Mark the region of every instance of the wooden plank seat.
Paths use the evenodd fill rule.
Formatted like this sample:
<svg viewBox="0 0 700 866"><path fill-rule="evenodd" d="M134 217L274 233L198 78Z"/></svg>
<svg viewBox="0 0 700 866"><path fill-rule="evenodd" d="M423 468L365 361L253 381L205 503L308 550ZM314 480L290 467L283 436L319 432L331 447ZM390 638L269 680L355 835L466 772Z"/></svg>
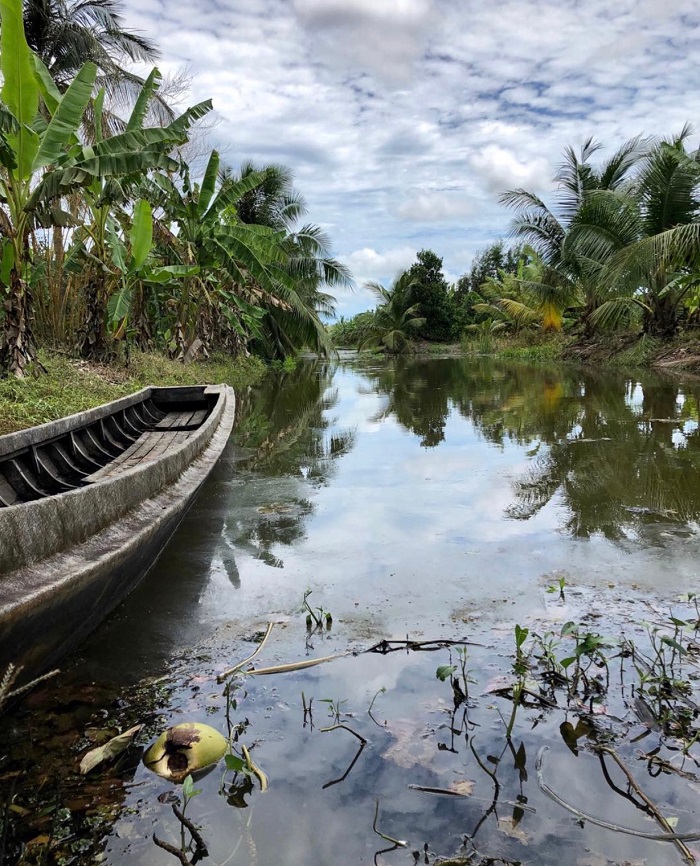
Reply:
<svg viewBox="0 0 700 866"><path fill-rule="evenodd" d="M207 415L207 409L203 409L194 411L190 410L182 412L169 412L159 422L154 425L154 429L159 430L164 430L174 428L182 428L184 427L194 429L203 423Z"/></svg>
<svg viewBox="0 0 700 866"><path fill-rule="evenodd" d="M177 446L190 437L191 433L186 431L172 431L166 430L162 432L144 432L132 445L103 467L85 478L86 482L96 482L122 473L140 464L156 460L172 448Z"/></svg>

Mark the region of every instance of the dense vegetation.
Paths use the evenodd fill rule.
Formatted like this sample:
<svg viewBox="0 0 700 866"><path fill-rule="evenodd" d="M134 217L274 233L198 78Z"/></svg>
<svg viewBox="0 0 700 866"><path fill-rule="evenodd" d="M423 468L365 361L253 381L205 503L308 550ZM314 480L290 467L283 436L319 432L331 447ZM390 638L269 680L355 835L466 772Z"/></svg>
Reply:
<svg viewBox="0 0 700 866"><path fill-rule="evenodd" d="M658 344L671 340L682 330L693 331L700 323L700 151L688 148L689 126L668 140L636 138L623 144L609 159L596 163L594 159L602 145L589 139L578 153L568 147L554 177L557 189L552 208L532 192L518 188L504 193L500 201L515 211L512 233L517 244L509 248L499 241L481 252L455 286L449 286L442 275L440 259L430 251L419 252L417 263L398 278L391 289L374 289L381 302L375 311L335 325L334 338L344 344L377 345L392 353L409 350L416 338L445 342L463 337L567 332L579 338L611 340L614 334L625 334Z"/></svg>
<svg viewBox="0 0 700 866"><path fill-rule="evenodd" d="M328 239L316 226L299 224L306 210L287 170L276 165L257 169L247 162L237 173L222 165L217 151L211 153L199 178L182 154L198 123L212 108L210 100L175 113L161 93L161 76L156 68L145 80L128 71L128 61L152 60L158 53L152 43L123 29L114 0L0 0L0 68L3 84L0 100L0 283L4 297L0 319L0 372L23 378L37 359L37 346L58 346L89 361L128 357L132 349L159 350L181 360L215 349L234 356L252 351L269 358L283 357L306 345L323 354L332 346L320 316L332 314L334 301L325 288L349 283L348 271L330 256Z"/></svg>
<svg viewBox="0 0 700 866"><path fill-rule="evenodd" d="M168 103L179 83L163 82L156 68L144 80L130 70L130 63L157 59L154 43L125 29L114 0L0 0L0 283L4 297L0 313L0 373L23 378L36 363L38 347L55 347L89 361L128 359L135 349L156 351L180 361L218 351L234 357L252 353L268 359L286 357L305 347L325 355L335 345L379 349L393 354L412 350L417 342L444 344L466 339L518 338L565 333L584 340L624 333L656 345L698 325L700 316L700 153L689 146L689 127L667 140L633 138L606 160L598 160L600 145L589 139L579 153L568 147L555 175L557 190L551 207L535 194L522 188L505 192L500 200L515 212L512 246L500 241L482 250L454 286L446 281L439 255L425 248L390 287L368 284L377 299L376 309L326 327L334 311L333 287L350 285L349 271L331 256L329 240L315 224L301 224L306 208L286 167L243 164L237 172L222 164L216 150L203 160L201 173L186 161L184 149L212 107L208 100L179 113Z"/></svg>

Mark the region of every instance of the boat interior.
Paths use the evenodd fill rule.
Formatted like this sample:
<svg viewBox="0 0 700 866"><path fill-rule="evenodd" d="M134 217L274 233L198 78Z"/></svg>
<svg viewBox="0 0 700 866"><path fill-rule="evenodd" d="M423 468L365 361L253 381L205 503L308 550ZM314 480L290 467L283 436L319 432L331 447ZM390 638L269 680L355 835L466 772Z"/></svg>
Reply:
<svg viewBox="0 0 700 866"><path fill-rule="evenodd" d="M188 395L189 399L174 399L167 391L106 415L89 423L0 457L0 509L62 493L113 477L141 464L154 461L191 436L206 421L218 398L199 389L200 393Z"/></svg>

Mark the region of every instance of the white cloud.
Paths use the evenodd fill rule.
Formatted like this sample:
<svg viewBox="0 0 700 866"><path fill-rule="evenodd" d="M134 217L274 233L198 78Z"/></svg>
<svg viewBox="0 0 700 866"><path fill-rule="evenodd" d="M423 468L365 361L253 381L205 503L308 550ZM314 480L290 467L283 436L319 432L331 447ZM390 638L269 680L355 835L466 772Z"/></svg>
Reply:
<svg viewBox="0 0 700 866"><path fill-rule="evenodd" d="M695 61L700 24L695 0L619 0L614 5L602 0L508 0L477 4L463 0L291 0L202 0L193 18L191 1L125 0L127 25L156 37L163 51L163 72L188 63L195 74L188 103L212 96L222 122L208 134L233 166L246 158L287 163L308 201L310 220L330 227L335 253L352 267L358 284L369 278L389 282L399 269L410 265L419 249L427 246L444 257L445 271L456 275L468 269L473 252L507 233L511 215L498 204L498 192L519 185L550 193L552 173L566 144L577 147L592 133L612 149L636 133L667 134L700 115L700 68ZM373 305L360 289L339 298L345 312Z"/></svg>
<svg viewBox="0 0 700 866"><path fill-rule="evenodd" d="M427 0L316 0L294 0L293 5L299 19L307 30L314 46L325 60L332 65L364 71L369 70L394 84L406 81L426 42L432 3Z"/></svg>
<svg viewBox="0 0 700 866"><path fill-rule="evenodd" d="M496 144L488 144L470 157L470 162L488 188L497 194L507 189L515 187L534 187L539 188L547 183L551 173L551 164L544 158L535 158L523 159L511 150Z"/></svg>
<svg viewBox="0 0 700 866"><path fill-rule="evenodd" d="M428 222L447 221L457 218L463 218L469 216L473 213L473 207L464 192L458 193L452 193L425 191L410 191L407 198L398 206L396 213L400 218L416 222Z"/></svg>

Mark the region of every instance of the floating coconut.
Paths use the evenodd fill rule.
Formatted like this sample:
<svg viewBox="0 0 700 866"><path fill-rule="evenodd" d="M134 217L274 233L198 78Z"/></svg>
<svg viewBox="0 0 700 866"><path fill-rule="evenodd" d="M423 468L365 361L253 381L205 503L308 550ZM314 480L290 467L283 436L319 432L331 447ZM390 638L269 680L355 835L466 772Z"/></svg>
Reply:
<svg viewBox="0 0 700 866"><path fill-rule="evenodd" d="M193 774L212 766L224 755L228 746L228 741L215 729L205 724L193 722L179 723L162 733L146 752L143 759L146 766L155 773L171 781L180 782L188 775Z"/></svg>

